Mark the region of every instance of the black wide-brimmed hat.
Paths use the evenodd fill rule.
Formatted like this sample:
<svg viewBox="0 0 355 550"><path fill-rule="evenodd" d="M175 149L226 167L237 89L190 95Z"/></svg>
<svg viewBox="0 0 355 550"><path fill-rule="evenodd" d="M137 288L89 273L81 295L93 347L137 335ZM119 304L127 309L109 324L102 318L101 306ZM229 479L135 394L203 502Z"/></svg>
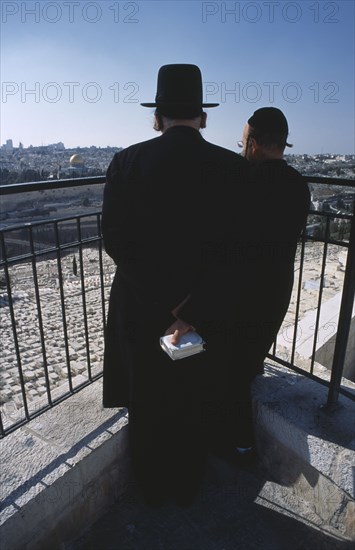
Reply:
<svg viewBox="0 0 355 550"><path fill-rule="evenodd" d="M286 141L288 134L288 125L286 117L280 109L273 107L264 107L255 111L253 115L249 119L247 123L257 131L264 134L279 134L285 138L285 144L288 148L293 146L289 144Z"/></svg>
<svg viewBox="0 0 355 550"><path fill-rule="evenodd" d="M170 64L162 66L159 70L157 82L157 91L154 103L140 103L145 107L155 107L159 114L172 118L194 118L202 114L202 108L209 108L218 106L218 103L203 103L202 98L202 79L200 69L196 65L188 64Z"/></svg>

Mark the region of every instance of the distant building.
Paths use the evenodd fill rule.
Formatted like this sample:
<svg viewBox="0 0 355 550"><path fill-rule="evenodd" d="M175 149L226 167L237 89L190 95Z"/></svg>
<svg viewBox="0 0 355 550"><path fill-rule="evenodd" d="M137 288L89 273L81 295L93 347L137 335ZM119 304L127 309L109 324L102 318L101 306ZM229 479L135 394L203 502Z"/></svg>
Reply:
<svg viewBox="0 0 355 550"><path fill-rule="evenodd" d="M7 141L6 139L6 143L1 147L7 151L13 151L13 143L12 139L8 139Z"/></svg>
<svg viewBox="0 0 355 550"><path fill-rule="evenodd" d="M64 143L60 142L54 144L52 144L48 147L50 147L55 150L60 151L64 151L65 149Z"/></svg>

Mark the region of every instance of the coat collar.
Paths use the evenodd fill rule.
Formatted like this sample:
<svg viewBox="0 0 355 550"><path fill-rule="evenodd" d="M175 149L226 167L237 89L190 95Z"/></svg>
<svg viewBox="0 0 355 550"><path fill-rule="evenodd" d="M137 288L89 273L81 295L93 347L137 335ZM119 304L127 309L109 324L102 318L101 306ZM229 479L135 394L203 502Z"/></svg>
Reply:
<svg viewBox="0 0 355 550"><path fill-rule="evenodd" d="M176 125L169 128L163 133L161 137L163 137L167 135L176 134L183 134L193 136L197 137L195 138L203 139L201 133L197 130L196 129L189 126L180 125Z"/></svg>

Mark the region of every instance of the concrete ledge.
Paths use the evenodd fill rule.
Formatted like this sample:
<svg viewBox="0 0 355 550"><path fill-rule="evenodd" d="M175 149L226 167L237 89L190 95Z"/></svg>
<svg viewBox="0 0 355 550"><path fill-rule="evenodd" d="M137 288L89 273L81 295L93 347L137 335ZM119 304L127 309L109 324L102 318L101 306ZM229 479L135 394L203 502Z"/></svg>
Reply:
<svg viewBox="0 0 355 550"><path fill-rule="evenodd" d="M0 517L1 531L1 547L7 550L21 550L58 549L63 548L63 543L73 538L99 518L122 493L129 480L128 441L127 418L120 409L104 410L101 405L102 382L99 380L1 441L2 485L2 509Z"/></svg>
<svg viewBox="0 0 355 550"><path fill-rule="evenodd" d="M342 291L338 293L322 304L320 311L319 325L316 344L315 342L315 358L316 362L324 366L330 371L332 366L342 296ZM312 357L315 334L314 330L318 313L318 308L307 310L304 316L298 323L297 329L296 350L299 356L310 359ZM355 381L355 303L354 303L344 367L343 376L351 381ZM291 351L293 344L293 337L290 337L290 326L286 326L277 337L277 345L285 348Z"/></svg>
<svg viewBox="0 0 355 550"><path fill-rule="evenodd" d="M355 452L355 403L344 397L340 397L339 406L331 413L322 412L321 406L325 404L327 396L327 388L316 382L276 365L268 365L265 370L265 375L254 382L254 405L258 446L261 457L274 479L281 484L292 488L295 495L311 504L318 525L329 525L351 540L355 540Z"/></svg>
<svg viewBox="0 0 355 550"><path fill-rule="evenodd" d="M100 380L1 441L2 481L3 509L0 516L2 548L9 550L59 550L93 524L125 491L132 478L129 466L127 418L124 409L103 410L101 403L102 388ZM254 400L257 440L260 454L272 478L278 483L291 489L295 497L305 504L305 510L311 509L311 520L316 526L325 526L349 540L355 540L354 463L354 431L355 403L341 397L339 408L330 415L321 412L320 407L326 400L327 389L318 383L278 366L267 365L265 377L258 377L254 385Z"/></svg>

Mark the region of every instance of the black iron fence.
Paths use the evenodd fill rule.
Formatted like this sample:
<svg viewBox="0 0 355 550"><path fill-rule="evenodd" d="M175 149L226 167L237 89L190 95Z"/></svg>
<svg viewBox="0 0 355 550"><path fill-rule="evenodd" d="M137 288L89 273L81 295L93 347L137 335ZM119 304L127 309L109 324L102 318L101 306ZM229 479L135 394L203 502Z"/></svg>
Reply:
<svg viewBox="0 0 355 550"><path fill-rule="evenodd" d="M115 270L114 264L103 250L100 224L103 177L4 186L0 188L2 197L0 265L1 379L1 401L0 432L3 437L102 376L104 333L109 293ZM329 386L328 407L337 403L339 392L354 400L352 388L345 387L343 375L355 380L355 323L353 310L355 285L355 233L354 212L355 182L351 180L305 177L306 181L328 191L310 212L308 222L300 243L295 269L295 283L289 311L268 358ZM340 186L345 193L332 195L330 186ZM26 216L39 220L24 223Z"/></svg>
<svg viewBox="0 0 355 550"><path fill-rule="evenodd" d="M310 210L306 227L303 232L295 265L295 283L289 311L268 357L304 375L308 376L329 387L326 407L331 410L338 402L339 392L355 400L355 309L354 305L355 283L355 181L351 180L303 176L313 188L312 198L317 195L315 188L318 184L318 194L323 195L321 190L328 190L320 204L313 204ZM335 186L341 187L348 192L339 195L328 191Z"/></svg>

